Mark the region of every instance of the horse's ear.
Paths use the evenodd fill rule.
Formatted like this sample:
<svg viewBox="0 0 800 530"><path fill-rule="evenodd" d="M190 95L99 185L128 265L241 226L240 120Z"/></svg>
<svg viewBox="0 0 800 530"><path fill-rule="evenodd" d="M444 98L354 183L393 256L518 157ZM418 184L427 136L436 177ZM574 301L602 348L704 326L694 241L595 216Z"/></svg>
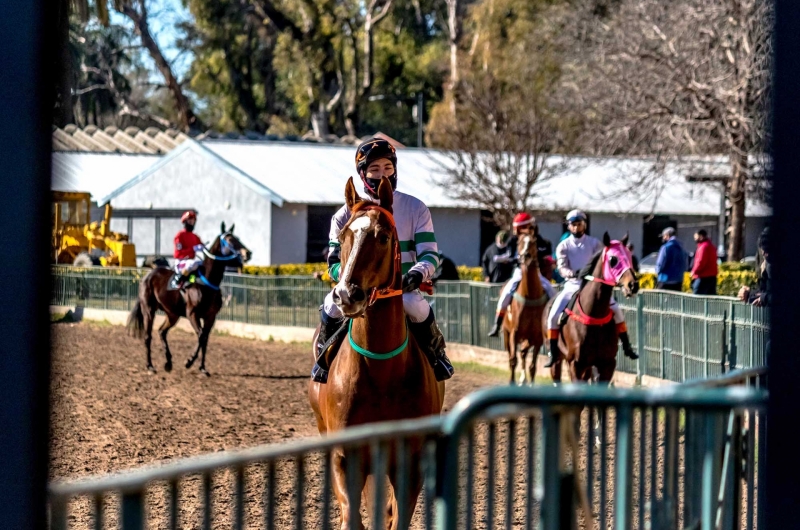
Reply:
<svg viewBox="0 0 800 530"><path fill-rule="evenodd" d="M380 184L378 188L378 194L380 202L380 206L390 212L392 212L393 197L393 193L392 186L388 178L384 176L381 180Z"/></svg>
<svg viewBox="0 0 800 530"><path fill-rule="evenodd" d="M611 240L608 232L606 231L603 236L603 242L604 246L609 247L611 243Z"/></svg>
<svg viewBox="0 0 800 530"><path fill-rule="evenodd" d="M352 211L354 206L361 201L361 199L357 192L356 192L352 177L350 177L346 185L345 191L345 195L346 205L349 211Z"/></svg>
<svg viewBox="0 0 800 530"><path fill-rule="evenodd" d="M625 235L621 240L621 242L623 246L627 247L629 239L629 231L628 233L627 230Z"/></svg>
<svg viewBox="0 0 800 530"><path fill-rule="evenodd" d="M220 233L225 233L226 231L226 226L224 220L221 224Z"/></svg>
<svg viewBox="0 0 800 530"><path fill-rule="evenodd" d="M230 226L229 231L232 235L233 234L235 226L235 223Z"/></svg>

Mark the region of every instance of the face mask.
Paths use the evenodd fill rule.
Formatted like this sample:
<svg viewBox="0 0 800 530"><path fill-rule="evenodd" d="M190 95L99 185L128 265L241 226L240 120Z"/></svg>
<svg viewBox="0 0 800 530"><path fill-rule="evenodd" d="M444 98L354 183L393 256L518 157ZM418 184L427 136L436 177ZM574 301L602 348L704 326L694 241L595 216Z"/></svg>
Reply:
<svg viewBox="0 0 800 530"><path fill-rule="evenodd" d="M187 223L185 223L184 226L185 230L189 232L193 232L194 228L194 225Z"/></svg>

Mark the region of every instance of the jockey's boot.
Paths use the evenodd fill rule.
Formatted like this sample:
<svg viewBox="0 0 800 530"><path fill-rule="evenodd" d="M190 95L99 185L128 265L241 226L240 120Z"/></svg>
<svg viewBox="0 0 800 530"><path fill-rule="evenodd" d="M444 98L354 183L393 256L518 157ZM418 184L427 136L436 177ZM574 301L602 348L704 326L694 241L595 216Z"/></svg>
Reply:
<svg viewBox="0 0 800 530"><path fill-rule="evenodd" d="M552 367L558 357L560 353L558 342L558 337L554 338L549 338L549 344L548 359L544 367L547 368Z"/></svg>
<svg viewBox="0 0 800 530"><path fill-rule="evenodd" d="M409 327L415 338L418 344L425 354L433 369L437 381L443 381L451 378L454 373L454 369L450 361L445 352L445 341L443 336L436 323L432 309L426 320L420 323L409 322Z"/></svg>
<svg viewBox="0 0 800 530"><path fill-rule="evenodd" d="M326 313L320 306L321 323L320 330L316 345L316 355L317 359L312 369L311 375L314 382L327 383L328 373L329 367L327 366L325 357L321 357L322 351L324 346L341 326L341 321L330 317Z"/></svg>
<svg viewBox="0 0 800 530"><path fill-rule="evenodd" d="M619 338L621 342L624 355L629 358L635 360L639 358L639 356L633 349L627 331L623 331L619 333Z"/></svg>
<svg viewBox="0 0 800 530"><path fill-rule="evenodd" d="M502 327L503 320L505 316L505 312L497 313L495 322L493 327L488 334L489 337L497 337Z"/></svg>

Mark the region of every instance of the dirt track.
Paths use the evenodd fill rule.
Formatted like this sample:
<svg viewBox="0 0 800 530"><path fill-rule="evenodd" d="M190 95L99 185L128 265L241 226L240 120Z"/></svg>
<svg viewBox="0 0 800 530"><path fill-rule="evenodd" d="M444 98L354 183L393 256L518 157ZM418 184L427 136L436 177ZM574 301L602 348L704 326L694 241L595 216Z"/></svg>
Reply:
<svg viewBox="0 0 800 530"><path fill-rule="evenodd" d="M175 458L317 435L315 423L306 398L307 379L310 368L309 345L290 345L274 342L268 343L218 335L211 337L207 366L213 377L200 376L195 368L187 371L182 365L196 343L193 335L174 330L169 337L176 367L170 374L163 371L164 358L158 340L154 340L154 364L160 370L154 375L147 374L141 342L126 336L123 328L86 323L53 325L53 349L51 463L51 478L75 478L116 471ZM480 387L504 382L504 378L491 374L461 371L447 387L446 409L468 393ZM88 524L88 502L78 502L74 513L78 528ZM197 479L182 486L189 498L196 496ZM194 528L194 513L186 513L186 528ZM215 489L224 487L230 476L222 476L215 484ZM249 486L260 489L261 476L249 481ZM165 499L157 498L151 508L161 506Z"/></svg>

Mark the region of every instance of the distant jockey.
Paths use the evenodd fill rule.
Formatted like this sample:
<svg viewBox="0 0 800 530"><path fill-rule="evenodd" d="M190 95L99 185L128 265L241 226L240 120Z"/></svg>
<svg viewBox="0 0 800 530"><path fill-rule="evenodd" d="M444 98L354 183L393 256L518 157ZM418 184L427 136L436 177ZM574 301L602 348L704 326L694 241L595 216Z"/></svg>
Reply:
<svg viewBox="0 0 800 530"><path fill-rule="evenodd" d="M580 290L583 280L578 274L583 268L591 262L593 257L604 248L602 242L586 233L586 214L580 210L573 210L568 213L566 218L570 235L562 240L556 248L557 262L557 271L566 281L563 288L552 304L548 319L550 346L548 354L549 358L546 367L552 366L558 357L557 353L559 349L558 340L560 327L559 322L561 315L574 294ZM610 305L625 355L632 359L637 359L638 355L632 349L622 310L612 296Z"/></svg>
<svg viewBox="0 0 800 530"><path fill-rule="evenodd" d="M203 262L202 254L197 255L203 250L204 246L200 238L193 232L196 221L196 213L190 210L184 213L181 218L183 229L177 233L174 239L174 257L176 261L174 266L176 273L172 280L170 287L174 289L180 288L183 284L188 276L198 268Z"/></svg>
<svg viewBox="0 0 800 530"><path fill-rule="evenodd" d="M512 277L505 285L501 293L496 310L496 318L494 326L488 335L494 337L498 335L507 309L511 302L513 295L522 279L522 272L518 265L514 270ZM512 224L514 233L518 237L524 234L528 234L537 238L537 250L539 246L535 228L535 219L527 213L523 212L515 216ZM540 269L539 273L542 286L549 299L555 297L555 290L552 284L542 274ZM518 257L516 254L516 239L513 243L514 256L509 260L518 262ZM540 263L546 258L543 254L537 258Z"/></svg>

